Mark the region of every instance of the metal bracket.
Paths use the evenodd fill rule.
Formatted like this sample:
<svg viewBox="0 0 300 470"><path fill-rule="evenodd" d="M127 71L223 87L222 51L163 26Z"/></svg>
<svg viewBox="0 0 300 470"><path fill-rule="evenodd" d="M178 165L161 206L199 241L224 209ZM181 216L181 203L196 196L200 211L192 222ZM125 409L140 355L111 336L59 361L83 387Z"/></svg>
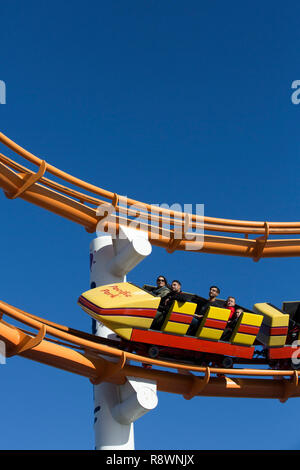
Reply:
<svg viewBox="0 0 300 470"><path fill-rule="evenodd" d="M46 332L46 327L45 325L41 325L41 327L38 332L36 336L32 337L31 337L27 334L22 341L20 343L13 351L6 355L10 357L23 353L28 350L32 349L41 343L45 336Z"/></svg>
<svg viewBox="0 0 300 470"><path fill-rule="evenodd" d="M184 228L183 233L183 237L181 238L176 238L175 240L175 228L173 232L171 232L171 236L169 242L169 243L166 249L167 252L172 254L178 247L180 245L181 241L183 241L188 230L191 224L191 221L190 214L186 213L183 228Z"/></svg>
<svg viewBox="0 0 300 470"><path fill-rule="evenodd" d="M192 374L192 382L190 391L186 394L182 396L187 400L189 400L203 391L206 386L209 382L210 378L210 369L208 366L205 371L205 375L204 378L199 378Z"/></svg>
<svg viewBox="0 0 300 470"><path fill-rule="evenodd" d="M106 360L102 357L96 358L102 361L103 368L100 374L97 378L93 379L89 379L93 385L97 385L103 382L108 378L113 376L118 372L123 369L126 362L126 355L124 351L123 351L121 356L118 362L114 362Z"/></svg>
<svg viewBox="0 0 300 470"><path fill-rule="evenodd" d="M173 232L169 242L168 247L166 249L167 252L172 254L178 247L182 239L176 239L175 240L174 235Z"/></svg>
<svg viewBox="0 0 300 470"><path fill-rule="evenodd" d="M288 398L292 396L294 391L295 391L298 386L299 379L297 370L295 370L291 380L288 381L284 380L283 385L283 396L280 400L281 403L285 403L288 399Z"/></svg>
<svg viewBox="0 0 300 470"><path fill-rule="evenodd" d="M255 239L255 245L253 253L253 260L254 262L258 262L262 256L263 252L264 249L269 236L269 231L270 231L268 222L264 222L265 234L262 236Z"/></svg>
<svg viewBox="0 0 300 470"><path fill-rule="evenodd" d="M112 200L112 204L114 207L116 209L119 202L119 195L116 193L115 192Z"/></svg>
<svg viewBox="0 0 300 470"><path fill-rule="evenodd" d="M29 175L26 175L23 180L23 185L17 190L15 194L11 196L6 193L6 196L10 199L14 199L20 196L26 191L30 188L38 181L42 178L46 171L47 167L47 163L43 160L42 160L38 171Z"/></svg>

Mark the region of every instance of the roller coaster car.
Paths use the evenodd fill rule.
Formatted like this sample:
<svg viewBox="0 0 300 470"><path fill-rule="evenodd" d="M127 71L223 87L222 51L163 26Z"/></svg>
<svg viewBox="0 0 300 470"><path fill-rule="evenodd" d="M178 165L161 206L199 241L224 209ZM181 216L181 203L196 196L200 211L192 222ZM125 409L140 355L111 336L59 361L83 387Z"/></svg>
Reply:
<svg viewBox="0 0 300 470"><path fill-rule="evenodd" d="M272 366L275 364L280 368L284 368L290 364L292 368L299 369L298 361L291 360L293 357L298 359L298 342L300 339L300 301L295 302L284 302L281 310L271 304L254 304L254 311L258 312L263 314L264 318L258 337L259 342L265 346L268 357Z"/></svg>
<svg viewBox="0 0 300 470"><path fill-rule="evenodd" d="M151 330L151 326L161 300L148 291L130 283L120 283L102 286L92 289L82 294L77 302L90 316L106 325L124 340L130 350L134 350L140 353L146 353L152 357L170 357L183 359L192 357L196 360L206 359L228 365L232 363L231 358L252 359L255 349L254 344L264 317L261 313L245 312L241 315L229 340L225 342L221 338L230 315L230 310L219 307L209 307L194 337L186 334L198 304L190 302L173 302L160 331Z"/></svg>
<svg viewBox="0 0 300 470"><path fill-rule="evenodd" d="M221 337L230 315L230 310L221 307L209 306L194 337L186 335L196 309L197 305L189 301L180 303L176 301L172 304L160 331L152 330L151 326L161 299L152 294L150 286L139 287L131 283L117 283L94 288L82 294L78 301L79 305L91 316L105 325L116 333L122 340L121 347L151 357L164 357L182 360L186 359L199 363L213 363L227 367L236 362L254 361L253 356L258 344L263 351L265 362L271 365L278 364L295 368L291 359L295 351L295 346L291 344L290 326L300 323L300 302L284 302L282 311L269 303L258 303L254 305L253 312L244 310L237 323L228 341L222 341ZM300 339L300 335L297 331L297 339Z"/></svg>

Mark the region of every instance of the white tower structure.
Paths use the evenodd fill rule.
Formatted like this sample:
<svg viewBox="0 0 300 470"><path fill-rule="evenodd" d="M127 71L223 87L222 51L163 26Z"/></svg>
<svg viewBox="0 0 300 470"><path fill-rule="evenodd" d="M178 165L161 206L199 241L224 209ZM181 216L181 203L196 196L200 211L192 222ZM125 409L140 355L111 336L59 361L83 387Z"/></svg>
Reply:
<svg viewBox="0 0 300 470"><path fill-rule="evenodd" d="M109 383L102 383L94 386L94 414L95 450L134 450L134 430L133 425L134 421L156 407L158 402L155 382L137 379L132 377L127 377L127 382L120 386ZM120 227L118 236L114 238L110 235L101 235L94 239L90 246L90 287L94 288L103 285L113 283L126 282L126 275L152 251L147 234L127 227ZM116 338L115 334L104 325L93 320L93 333L99 336L107 338Z"/></svg>

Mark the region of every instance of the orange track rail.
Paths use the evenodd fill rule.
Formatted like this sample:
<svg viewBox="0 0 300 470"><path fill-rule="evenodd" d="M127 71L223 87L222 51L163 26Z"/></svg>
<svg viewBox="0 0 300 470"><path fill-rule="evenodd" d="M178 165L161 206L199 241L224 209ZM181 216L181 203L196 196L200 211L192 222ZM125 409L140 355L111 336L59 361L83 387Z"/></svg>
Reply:
<svg viewBox="0 0 300 470"><path fill-rule="evenodd" d="M0 132L0 141L8 148L32 164L37 165L37 172L33 171L0 153L0 184L8 198L13 199L19 197L84 226L88 232L96 232L97 223L102 219L97 213L97 207L101 206L103 210L113 207L115 211L111 216L109 222L105 223L105 231L117 233L120 225L133 225L138 207L139 219L136 228L148 233L150 242L154 245L163 247L170 252L177 250L191 250L201 252L237 256L249 257L256 261L264 257L277 257L300 256L300 238L277 238L283 236L300 235L300 222L266 222L233 220L199 216L160 208L131 199L125 199L116 193L105 190L74 177L60 170L22 148ZM46 172L64 182L77 187L76 189L63 185L44 176ZM204 229L204 236L199 232ZM206 232L215 232L210 235ZM91 194L84 193L83 190Z"/></svg>
<svg viewBox="0 0 300 470"><path fill-rule="evenodd" d="M271 236L288 236L300 234L300 222L256 222L220 219L186 214L156 207L130 199L125 200L129 207L124 208L124 198L117 194L87 183L56 168L27 151L0 133L0 142L17 154L38 167L36 173L0 152L0 185L9 199L19 197L84 226L88 232L94 232L101 217L97 213L97 207L108 208L114 207L115 211L106 227L106 231L116 233L120 225L132 224L138 206L140 223L136 228L148 232L150 243L166 248L170 252L177 250L190 250L210 253L251 257L256 262L262 257L300 256L300 239L272 239ZM260 369L237 369L203 368L189 365L152 359L130 353L103 344L92 335L47 321L0 301L0 339L6 342L8 357L15 354L87 377L94 383L106 381L118 384L125 383L127 375L155 380L159 391L182 394L187 400L198 395L262 398L277 398L284 402L290 397L300 396L297 371L284 371ZM37 334L16 327L2 319L4 314L36 330ZM44 176L46 172L78 188L74 189ZM204 243L200 234L194 240L190 240L191 230L204 230ZM130 364L130 362L151 365L151 369ZM240 235L235 237L219 235L224 233ZM248 235L255 235L259 238L249 239ZM182 234L181 238L177 238L179 228ZM217 232L211 236L205 232Z"/></svg>
<svg viewBox="0 0 300 470"><path fill-rule="evenodd" d="M289 370L284 371L264 369L246 369L238 368L230 369L201 367L153 359L127 352L102 344L92 335L45 320L23 311L4 302L0 301L0 312L32 328L37 330L37 335L12 325L1 319L0 324L0 339L6 342L8 357L17 354L27 358L89 378L95 384L105 381L117 384L124 384L128 375L157 381L158 390L166 392L180 394L189 399L197 395L212 396L255 398L275 398L285 402L288 398L300 396L300 385L298 385L298 372ZM129 363L149 364L152 368L147 368ZM278 380L269 380L273 378Z"/></svg>

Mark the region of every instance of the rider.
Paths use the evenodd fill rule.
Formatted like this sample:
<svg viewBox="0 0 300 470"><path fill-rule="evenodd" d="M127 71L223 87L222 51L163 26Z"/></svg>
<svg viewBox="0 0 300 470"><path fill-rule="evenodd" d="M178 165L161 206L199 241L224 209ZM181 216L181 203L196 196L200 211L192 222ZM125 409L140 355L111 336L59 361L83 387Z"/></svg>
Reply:
<svg viewBox="0 0 300 470"><path fill-rule="evenodd" d="M229 340L234 329L240 316L243 312L243 309L239 307L236 307L236 300L234 297L230 296L231 297L228 297L224 306L224 308L228 308L231 312L225 329L222 335L221 340L225 340L225 341Z"/></svg>
<svg viewBox="0 0 300 470"><path fill-rule="evenodd" d="M156 284L158 286L151 291L154 295L162 298L166 296L170 291L170 289L168 285L166 277L161 275L157 277Z"/></svg>
<svg viewBox="0 0 300 470"><path fill-rule="evenodd" d="M217 299L218 295L220 294L220 290L218 286L214 285L210 287L208 299L204 304L202 299L196 295L192 297L191 302L197 303L197 307L191 323L188 330L186 334L191 336L195 335L200 324L206 312L210 306L223 307L224 302Z"/></svg>
<svg viewBox="0 0 300 470"><path fill-rule="evenodd" d="M182 293L181 288L181 283L177 280L173 280L171 286L171 291L167 295L163 297L151 326L151 329L160 330L164 322L166 316L172 303L176 300L179 302L183 302L187 301L186 295Z"/></svg>

